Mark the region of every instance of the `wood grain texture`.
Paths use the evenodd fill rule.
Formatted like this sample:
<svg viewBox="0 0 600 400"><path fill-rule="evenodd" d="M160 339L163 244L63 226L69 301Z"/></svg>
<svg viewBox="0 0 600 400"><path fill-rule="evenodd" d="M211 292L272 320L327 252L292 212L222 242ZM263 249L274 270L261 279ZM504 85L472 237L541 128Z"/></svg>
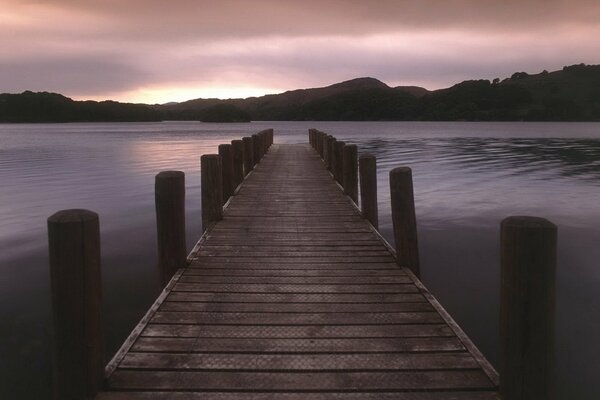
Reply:
<svg viewBox="0 0 600 400"><path fill-rule="evenodd" d="M186 399L307 400L327 399L486 400L497 399L497 386L430 301L430 296L407 270L398 266L395 257L332 178L320 157L326 148L328 161L335 161L333 140L320 131L312 130L308 133L311 145L276 145L256 147L265 150L259 164L243 182L223 213L224 219L213 226L189 258L190 263L114 372L107 379L108 393L102 393L103 399ZM261 134L261 141L273 142L271 134Z"/></svg>

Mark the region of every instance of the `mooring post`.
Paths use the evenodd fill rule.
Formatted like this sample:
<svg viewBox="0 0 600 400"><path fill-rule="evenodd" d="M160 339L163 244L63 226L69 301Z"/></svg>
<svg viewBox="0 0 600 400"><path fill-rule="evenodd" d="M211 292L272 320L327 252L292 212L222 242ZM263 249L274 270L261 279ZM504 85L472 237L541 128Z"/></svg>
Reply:
<svg viewBox="0 0 600 400"><path fill-rule="evenodd" d="M314 130L313 128L309 128L308 131L309 144L314 148L314 140L313 138L314 134Z"/></svg>
<svg viewBox="0 0 600 400"><path fill-rule="evenodd" d="M254 165L254 152L253 137L242 137L242 141L244 145L244 176L248 175L249 172L253 170Z"/></svg>
<svg viewBox="0 0 600 400"><path fill-rule="evenodd" d="M513 216L503 220L501 224L501 290L500 313L500 392L503 398L508 400L551 399L553 391L554 354L555 278L557 259L557 226L543 218L520 216Z"/></svg>
<svg viewBox="0 0 600 400"><path fill-rule="evenodd" d="M253 136L252 134L253 142L254 161L254 165L258 164L260 161L262 157L262 143L261 136L257 134L254 134Z"/></svg>
<svg viewBox="0 0 600 400"><path fill-rule="evenodd" d="M227 202L229 198L233 195L234 188L233 175L233 153L231 144L220 144L218 147L219 156L221 157L222 185L223 194L222 198L223 204Z"/></svg>
<svg viewBox="0 0 600 400"><path fill-rule="evenodd" d="M219 221L223 219L223 191L221 158L218 154L201 155L201 186L202 208L202 229L204 233L212 223Z"/></svg>
<svg viewBox="0 0 600 400"><path fill-rule="evenodd" d="M327 166L329 161L328 158L329 154L328 149L328 144L327 135L323 135L322 137L323 157L323 163Z"/></svg>
<svg viewBox="0 0 600 400"><path fill-rule="evenodd" d="M57 212L48 218L49 255L54 337L53 372L53 399L84 399L93 398L101 387L104 375L104 350L103 339L100 249L99 218L97 214L87 210L72 209Z"/></svg>
<svg viewBox="0 0 600 400"><path fill-rule="evenodd" d="M358 205L358 171L357 152L358 150L356 145L345 145L343 151L343 185L345 194L349 196Z"/></svg>
<svg viewBox="0 0 600 400"><path fill-rule="evenodd" d="M244 178L244 146L242 140L232 140L233 164L233 177L234 193L237 188L242 182Z"/></svg>
<svg viewBox="0 0 600 400"><path fill-rule="evenodd" d="M155 202L157 226L158 262L163 288L168 283L176 271L186 265L187 256L186 249L185 210L185 174L180 171L163 171L155 176Z"/></svg>
<svg viewBox="0 0 600 400"><path fill-rule="evenodd" d="M328 149L329 153L328 155L329 161L328 168L331 173L335 176L335 170L337 163L337 154L335 150L337 140L335 137L331 136L331 140L328 141Z"/></svg>
<svg viewBox="0 0 600 400"><path fill-rule="evenodd" d="M266 154L269 149L269 140L267 137L267 132L266 130L259 132L260 137L262 141L262 151L261 151L263 156Z"/></svg>
<svg viewBox="0 0 600 400"><path fill-rule="evenodd" d="M327 153L326 158L327 156L327 161L326 166L329 171L332 171L333 157L334 151L334 144L336 140L333 136L329 135L327 135Z"/></svg>
<svg viewBox="0 0 600 400"><path fill-rule="evenodd" d="M390 171L389 177L390 187L393 226L398 265L408 268L418 277L420 277L420 271L417 232L412 175L412 170L408 167L399 167Z"/></svg>
<svg viewBox="0 0 600 400"><path fill-rule="evenodd" d="M362 154L359 158L360 190L360 195L361 211L363 218L365 218L376 228L378 228L378 215L377 192L376 158L376 157L370 154Z"/></svg>
<svg viewBox="0 0 600 400"><path fill-rule="evenodd" d="M324 133L320 131L317 131L317 151L321 158L323 158L323 155L322 138L324 135Z"/></svg>
<svg viewBox="0 0 600 400"><path fill-rule="evenodd" d="M327 162L328 152L327 143L328 145L328 135L324 133L323 134L321 137L321 141L322 157L323 161L326 165Z"/></svg>
<svg viewBox="0 0 600 400"><path fill-rule="evenodd" d="M335 153L336 151L335 159L336 163L334 166L334 177L338 183L343 184L343 157L345 142L341 141L336 141L334 148Z"/></svg>

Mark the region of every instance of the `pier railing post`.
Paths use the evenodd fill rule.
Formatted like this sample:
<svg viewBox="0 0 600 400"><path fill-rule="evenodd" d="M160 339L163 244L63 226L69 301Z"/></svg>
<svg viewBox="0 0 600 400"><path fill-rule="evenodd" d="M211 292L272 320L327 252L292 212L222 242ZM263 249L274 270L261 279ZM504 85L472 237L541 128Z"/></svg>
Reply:
<svg viewBox="0 0 600 400"><path fill-rule="evenodd" d="M360 190L360 198L362 216L368 220L375 228L378 228L378 215L377 192L376 157L370 154L362 154L359 158Z"/></svg>
<svg viewBox="0 0 600 400"><path fill-rule="evenodd" d="M221 161L221 157L217 154L201 155L201 185L202 207L202 232L206 231L211 223L219 221L223 219L222 172Z"/></svg>
<svg viewBox="0 0 600 400"><path fill-rule="evenodd" d="M155 176L155 202L157 226L158 261L162 284L166 285L178 269L185 266L187 258L186 247L185 212L185 174L180 171L163 171Z"/></svg>
<svg viewBox="0 0 600 400"><path fill-rule="evenodd" d="M233 160L233 186L234 192L242 182L244 178L244 146L242 140L234 140L230 143L232 144Z"/></svg>
<svg viewBox="0 0 600 400"><path fill-rule="evenodd" d="M336 153L334 158L335 160L334 170L333 173L334 177L338 183L343 184L343 157L345 142L341 141L337 141L334 145L334 152Z"/></svg>
<svg viewBox="0 0 600 400"><path fill-rule="evenodd" d="M329 145L328 140L326 135L323 135L322 137L323 157L323 163L327 166L329 162L328 156L329 158L328 143Z"/></svg>
<svg viewBox="0 0 600 400"><path fill-rule="evenodd" d="M327 140L328 135L324 133L323 133L321 137L321 144L322 158L325 164L327 163L328 151L327 145L328 143L328 138Z"/></svg>
<svg viewBox="0 0 600 400"><path fill-rule="evenodd" d="M258 164L260 161L262 157L262 140L261 136L257 134L253 134L255 135L252 135L253 141L254 162L254 165Z"/></svg>
<svg viewBox="0 0 600 400"><path fill-rule="evenodd" d="M242 141L244 145L244 176L248 174L249 172L253 170L254 164L254 152L253 137L242 137Z"/></svg>
<svg viewBox="0 0 600 400"><path fill-rule="evenodd" d="M508 400L551 399L554 361L554 318L555 296L555 275L557 258L557 227L547 220L542 218L517 216L507 218L501 222L501 290L500 313L500 392L503 398Z"/></svg>
<svg viewBox="0 0 600 400"><path fill-rule="evenodd" d="M407 267L418 277L420 276L420 271L416 220L412 176L412 170L408 167L399 167L390 171L389 177L391 200L393 228L397 255L397 260L400 266Z"/></svg>
<svg viewBox="0 0 600 400"><path fill-rule="evenodd" d="M356 145L345 145L343 151L343 185L345 194L349 196L357 204L358 202L358 170L357 154L358 150Z"/></svg>
<svg viewBox="0 0 600 400"><path fill-rule="evenodd" d="M328 142L330 154L329 155L329 170L333 175L335 179L335 170L338 162L337 157L336 147L337 139L334 137Z"/></svg>
<svg viewBox="0 0 600 400"><path fill-rule="evenodd" d="M48 218L49 253L55 350L53 360L53 399L81 399L94 398L101 387L104 375L103 348L102 303L99 220L97 214L91 211L74 209L59 211Z"/></svg>
<svg viewBox="0 0 600 400"><path fill-rule="evenodd" d="M336 140L333 136L329 135L327 137L327 156L326 154L327 161L326 166L329 171L332 171L333 157L334 151L334 144Z"/></svg>
<svg viewBox="0 0 600 400"><path fill-rule="evenodd" d="M232 148L231 144L220 144L218 147L218 152L221 159L222 180L223 198L222 197L223 204L227 202L229 198L233 195L234 188L233 177L233 155Z"/></svg>
<svg viewBox="0 0 600 400"><path fill-rule="evenodd" d="M314 130L313 128L309 128L308 131L309 144L314 148Z"/></svg>
<svg viewBox="0 0 600 400"><path fill-rule="evenodd" d="M323 132L319 131L317 131L317 151L319 155L323 158L323 145L322 138L324 134Z"/></svg>

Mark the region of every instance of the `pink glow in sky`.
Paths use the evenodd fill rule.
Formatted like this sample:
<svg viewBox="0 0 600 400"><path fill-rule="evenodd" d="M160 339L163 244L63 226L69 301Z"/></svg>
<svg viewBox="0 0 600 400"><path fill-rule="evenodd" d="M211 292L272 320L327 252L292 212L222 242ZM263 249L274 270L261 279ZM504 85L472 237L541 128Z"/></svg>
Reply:
<svg viewBox="0 0 600 400"><path fill-rule="evenodd" d="M391 85L417 85L432 89L445 87L466 79L504 78L517 71L539 72L577 63L599 64L600 57L600 2L595 0L527 0L515 1L463 0L393 1L319 0L290 1L282 0L221 0L217 1L97 0L0 0L0 92L55 91L77 99L102 99L154 103L185 100L200 97L248 97L298 88L322 86L361 76L373 76Z"/></svg>

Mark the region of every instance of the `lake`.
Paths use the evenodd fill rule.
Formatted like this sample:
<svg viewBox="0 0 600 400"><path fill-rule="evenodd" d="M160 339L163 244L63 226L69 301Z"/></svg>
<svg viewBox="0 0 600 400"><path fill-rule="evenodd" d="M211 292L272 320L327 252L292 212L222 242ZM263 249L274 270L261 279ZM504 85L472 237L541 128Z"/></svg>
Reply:
<svg viewBox="0 0 600 400"><path fill-rule="evenodd" d="M247 124L213 124L190 122L159 123L139 123L0 125L0 362L0 398L46 398L50 396L51 325L46 218L59 209L87 208L99 213L101 227L104 307L108 361L160 291L157 267L154 204L154 175L162 170L175 169L186 172L188 250L201 234L199 156L217 151L217 146L270 127L275 129L275 143L308 143L307 128L315 127L359 147L359 152L369 152L377 156L380 232L393 243L389 202L388 171L397 166L409 165L413 171L423 281L493 364L497 364L499 276L499 222L508 215L531 215L545 217L559 226L556 341L558 399L597 399L600 383L596 376L600 368L600 152L600 123L461 123L397 122L258 122Z"/></svg>

